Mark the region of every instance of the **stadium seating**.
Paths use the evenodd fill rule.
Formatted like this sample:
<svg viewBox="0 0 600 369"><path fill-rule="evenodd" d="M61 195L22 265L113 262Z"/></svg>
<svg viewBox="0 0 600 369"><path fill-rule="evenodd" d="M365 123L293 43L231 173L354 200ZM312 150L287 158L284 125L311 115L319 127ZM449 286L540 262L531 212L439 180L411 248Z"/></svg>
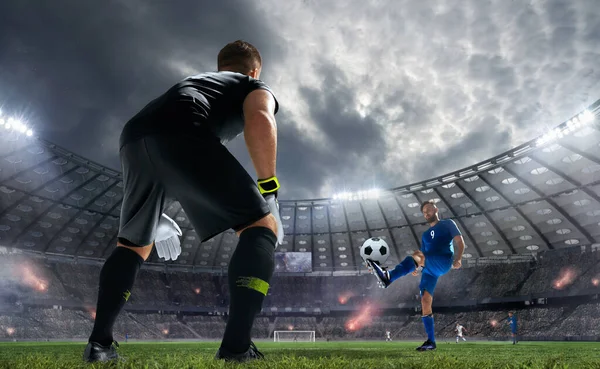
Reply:
<svg viewBox="0 0 600 369"><path fill-rule="evenodd" d="M522 298L532 305L521 304L514 308L519 318L521 335L529 337L600 337L600 305L591 298L600 292L597 279L600 275L600 253L571 248L542 253L532 262L491 265L454 270L440 280L436 296L436 304L450 308L435 314L440 337L453 337L453 328L457 321L465 326L472 337L491 339L506 337L508 332L504 321L507 312L491 305L490 299ZM254 327L254 337L272 339L274 330L314 330L318 339L382 339L385 331L389 329L397 340L422 337L422 327L419 316L418 278L408 276L385 290L378 288L372 275L348 276L287 276L280 274L275 277L265 303L262 316L258 318ZM8 254L3 257L0 266L7 276L0 280L0 339L84 339L91 330L100 269L98 265L75 264L30 257L20 254ZM122 338L127 333L130 339L218 339L225 328L228 296L225 276L196 273L168 273L144 268L139 274L126 312L119 317L115 329ZM391 315L373 310L366 321L350 326L356 315L368 302L373 306L402 309ZM554 305L536 303L537 299L561 297L569 297ZM589 297L586 301L572 300L569 296Z"/></svg>
<svg viewBox="0 0 600 369"><path fill-rule="evenodd" d="M269 318L257 318L252 334L258 339L272 339L274 330L294 330L315 331L317 339L329 340L376 339L383 339L385 331L389 330L392 334L392 338L397 340L420 339L423 335L420 314L390 316L375 316L363 325L358 325L353 329L349 329L348 322L352 321L352 317L325 317L321 319L314 317L277 317L272 324ZM153 314L128 313L120 315L115 327L116 340L124 340L127 333L129 339L136 340L193 339L200 340L209 340L220 339L225 327L225 320L223 316L185 316L181 318L174 314ZM92 316L81 311L32 308L15 315L0 315L0 340L16 339L21 340L45 340L84 339L88 337L93 323ZM567 338L600 339L600 303L580 305L573 309L561 307L520 309L515 311L520 323L519 334L530 339L562 339ZM493 311L478 311L457 313L435 313L437 333L441 340L454 338L455 323L461 323L468 330L467 337L474 339L500 339L508 337L510 332L507 323L503 320L506 316L505 312Z"/></svg>

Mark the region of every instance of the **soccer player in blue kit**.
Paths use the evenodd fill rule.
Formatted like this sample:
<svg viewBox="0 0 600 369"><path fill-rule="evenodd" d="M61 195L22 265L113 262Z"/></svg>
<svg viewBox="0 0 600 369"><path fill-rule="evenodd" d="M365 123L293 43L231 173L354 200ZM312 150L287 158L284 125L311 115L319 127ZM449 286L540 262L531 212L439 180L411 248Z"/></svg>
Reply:
<svg viewBox="0 0 600 369"><path fill-rule="evenodd" d="M437 207L433 201L425 201L421 206L421 211L430 228L423 233L420 251L415 251L412 255L407 257L393 269L388 271L371 260L366 260L367 264L373 271L379 282L381 287L386 288L397 279L410 273L418 276L418 268L423 267L421 281L419 287L421 295L422 313L422 319L427 336L427 340L416 349L420 351L436 350L434 330L434 321L432 311L433 294L439 277L445 274L451 269L459 269L462 265L461 259L464 251L464 241L460 231L452 220L440 220Z"/></svg>
<svg viewBox="0 0 600 369"><path fill-rule="evenodd" d="M517 318L512 312L508 312L508 316L506 319L508 324L510 325L513 343L513 345L517 343Z"/></svg>

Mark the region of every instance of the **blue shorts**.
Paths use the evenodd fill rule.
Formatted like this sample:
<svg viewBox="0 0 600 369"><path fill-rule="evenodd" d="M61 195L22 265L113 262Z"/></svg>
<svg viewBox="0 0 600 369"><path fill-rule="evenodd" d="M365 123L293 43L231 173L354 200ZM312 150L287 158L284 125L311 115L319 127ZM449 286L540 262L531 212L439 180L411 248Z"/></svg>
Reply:
<svg viewBox="0 0 600 369"><path fill-rule="evenodd" d="M513 327L511 326L512 335L513 334L517 334L517 327Z"/></svg>
<svg viewBox="0 0 600 369"><path fill-rule="evenodd" d="M451 270L453 262L453 255L426 255L425 262L425 266L422 273L421 281L419 287L421 295L423 295L424 291L428 291L433 297L438 278Z"/></svg>

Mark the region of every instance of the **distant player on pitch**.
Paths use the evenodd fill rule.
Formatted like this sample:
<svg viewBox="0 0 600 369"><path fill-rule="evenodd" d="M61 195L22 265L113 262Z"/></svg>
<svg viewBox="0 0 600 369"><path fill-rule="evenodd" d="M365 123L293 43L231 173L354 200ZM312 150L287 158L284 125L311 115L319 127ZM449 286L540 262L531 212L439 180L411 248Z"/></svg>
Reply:
<svg viewBox="0 0 600 369"><path fill-rule="evenodd" d="M433 294L439 277L445 274L452 268L459 269L462 265L461 260L464 249L464 241L460 232L453 220L440 220L437 207L433 201L425 201L421 207L421 211L430 228L422 234L421 249L414 252L412 256L408 256L392 270L385 270L371 260L367 260L367 264L379 281L381 287L386 288L393 282L401 277L411 273L416 276L418 272L417 268L423 267L421 280L419 288L421 293L422 319L428 339L416 350L421 351L436 350L436 345L434 332L434 322L432 311Z"/></svg>
<svg viewBox="0 0 600 369"><path fill-rule="evenodd" d="M461 325L458 322L455 329L455 330L457 333L456 339L456 343L460 342L459 341L459 338L463 340L463 341L467 341L466 340L463 335L463 331L466 333L467 330Z"/></svg>
<svg viewBox="0 0 600 369"><path fill-rule="evenodd" d="M386 330L386 342L390 342L392 341L391 336L391 332L388 330Z"/></svg>
<svg viewBox="0 0 600 369"><path fill-rule="evenodd" d="M514 346L517 342L517 318L511 311L510 313L509 311L507 319L506 317L507 322L510 326L511 330L513 344Z"/></svg>

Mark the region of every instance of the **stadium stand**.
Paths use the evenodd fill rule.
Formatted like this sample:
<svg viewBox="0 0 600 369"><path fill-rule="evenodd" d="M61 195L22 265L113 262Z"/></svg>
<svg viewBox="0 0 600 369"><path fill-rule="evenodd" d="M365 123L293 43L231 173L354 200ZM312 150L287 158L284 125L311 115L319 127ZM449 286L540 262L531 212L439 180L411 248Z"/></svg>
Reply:
<svg viewBox="0 0 600 369"><path fill-rule="evenodd" d="M600 337L600 305L597 301L600 290L597 279L600 275L600 252L572 248L541 253L535 262L479 266L452 271L446 278L437 305L441 312L435 316L442 337L452 337L454 324L459 321L467 327L472 337L490 339L506 337L507 330L493 324L505 318L507 308L518 312L522 335L534 339ZM270 338L275 330L314 330L318 339L379 339L388 328L395 337L405 339L418 337L421 332L417 278L407 279L408 283L393 285L391 291L378 289L372 275L319 277L307 276L280 276L274 280L261 316L253 327L257 338ZM96 265L75 265L17 254L3 254L2 270L26 268L30 274L25 279L7 278L2 280L1 291L12 291L11 295L2 295L0 306L0 339L84 339L92 323L96 287L92 281L101 268ZM173 273L143 270L144 276L137 281L125 314L118 319L116 331L123 337L126 332L131 339L217 339L224 329L227 311L220 299L228 297L217 293L224 277L207 274ZM352 318L370 302L386 309L370 311L366 321L351 327Z"/></svg>
<svg viewBox="0 0 600 369"><path fill-rule="evenodd" d="M587 119L577 117L556 127L563 132L554 140L535 140L470 167L417 183L381 192L380 197L344 201L332 199L281 200L281 210L286 236L280 252L311 252L313 256L313 272L359 272L361 261L357 249L366 238L377 236L386 240L391 246L390 263L396 262L420 244L420 235L427 227L419 210L421 201L435 200L443 217L455 219L464 235L467 247L465 258L468 263L479 263L481 258L510 257L575 246L599 246L600 228L600 132L596 116L600 106L600 100L588 108ZM0 135L0 241L3 246L49 255L60 254L100 262L114 246L122 195L121 173L97 164L39 138L25 136L17 131L3 130ZM170 203L165 212L179 223L183 231L181 256L167 267L175 271L220 272L225 270L237 241L233 232L226 232L201 244L179 203ZM149 262L159 267L164 266L154 252Z"/></svg>
<svg viewBox="0 0 600 369"><path fill-rule="evenodd" d="M465 238L464 268L441 278L436 294L436 325L444 337L452 337L454 324L459 320L473 336L490 339L505 337L508 333L501 323L508 308L518 312L522 336L540 339L597 339L599 334L600 232L600 125L595 117L600 110L600 100L579 115L555 128L552 135L531 141L487 160L439 177L384 191L376 198L280 200L286 237L277 252L309 252L312 256L312 273L276 273L261 316L254 327L257 337L270 338L276 329L315 330L319 339L380 339L387 328L398 338L420 337L422 329L419 318L418 278L408 278L384 291L377 288L374 278L367 274L357 249L369 237L382 237L390 246L389 266L420 246L420 235L427 227L418 208L424 200L435 200L442 217L455 219ZM93 317L98 278L102 262L115 245L122 194L122 175L41 139L7 129L0 131L0 339L58 339L87 337ZM228 298L225 272L237 241L234 233L228 231L201 244L179 204L173 201L164 211L182 227L182 255L174 262L162 263L155 252L140 272L133 294L117 324L117 333L136 339L219 339L225 326ZM353 317L370 303L386 309L369 313L370 322L360 327Z"/></svg>

